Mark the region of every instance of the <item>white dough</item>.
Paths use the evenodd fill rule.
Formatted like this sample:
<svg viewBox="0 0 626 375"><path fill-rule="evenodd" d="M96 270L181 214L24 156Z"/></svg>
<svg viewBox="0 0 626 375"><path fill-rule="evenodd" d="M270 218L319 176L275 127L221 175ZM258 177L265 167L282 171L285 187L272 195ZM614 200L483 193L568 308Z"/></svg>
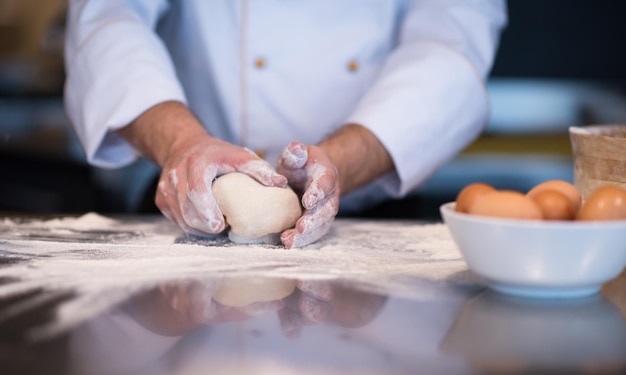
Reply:
<svg viewBox="0 0 626 375"><path fill-rule="evenodd" d="M233 307L244 307L257 302L267 302L280 300L292 294L296 286L296 281L292 279L256 277L258 278L239 277L234 278L226 278L220 281L219 287L214 291L213 300L223 305Z"/></svg>
<svg viewBox="0 0 626 375"><path fill-rule="evenodd" d="M220 177L213 182L212 189L216 201L230 228L229 237L231 241L239 243L280 243L279 237L280 233L287 229L292 228L300 217L302 212L300 202L294 191L290 188L268 187L262 185L252 178L242 173L230 173Z"/></svg>

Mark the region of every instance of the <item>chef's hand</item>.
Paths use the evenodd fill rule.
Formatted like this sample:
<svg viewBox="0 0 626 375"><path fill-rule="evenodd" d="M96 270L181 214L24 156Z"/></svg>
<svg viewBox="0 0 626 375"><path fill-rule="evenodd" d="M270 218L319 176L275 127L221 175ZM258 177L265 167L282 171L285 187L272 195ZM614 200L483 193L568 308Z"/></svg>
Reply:
<svg viewBox="0 0 626 375"><path fill-rule="evenodd" d="M337 169L323 150L319 146L307 145L297 142L292 142L283 151L278 160L277 167L278 173L287 177L289 184L301 197L301 203L305 210L302 216L296 223L295 228L287 230L281 234L281 241L286 248L292 248L303 247L317 240L327 233L334 218L338 213L340 193L338 174Z"/></svg>
<svg viewBox="0 0 626 375"><path fill-rule="evenodd" d="M156 105L143 113L129 125L118 130L119 134L139 150L146 157L154 161L162 170L155 198L155 203L164 215L176 223L187 233L200 234L217 234L225 229L224 218L217 205L211 190L212 182L216 176L235 171L245 173L264 185L284 187L288 185L286 178L277 174L270 164L260 158L251 151L212 137L193 114L182 102L165 102Z"/></svg>
<svg viewBox="0 0 626 375"><path fill-rule="evenodd" d="M263 185L285 187L287 183L287 179L277 173L269 163L261 159L253 152L218 139L206 135L200 138L194 138L171 149L162 168L155 199L156 205L166 217L178 224L185 232L200 235L205 233L214 234L219 233L224 230L226 226L223 215L218 207L211 190L212 182L217 176L231 172L242 172L252 177Z"/></svg>

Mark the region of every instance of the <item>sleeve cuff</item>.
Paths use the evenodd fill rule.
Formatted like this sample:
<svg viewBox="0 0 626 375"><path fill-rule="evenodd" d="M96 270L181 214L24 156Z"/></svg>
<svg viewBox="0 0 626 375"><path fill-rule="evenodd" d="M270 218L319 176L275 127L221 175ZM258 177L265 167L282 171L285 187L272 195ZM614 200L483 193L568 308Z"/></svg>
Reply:
<svg viewBox="0 0 626 375"><path fill-rule="evenodd" d="M366 127L375 134L390 154L396 169L396 174L386 176L377 181L392 197L404 196L427 178L439 167L450 160L481 132L488 118L488 96L480 75L468 59L460 53L440 42L420 41L402 49L392 56L382 73L380 78L364 97L348 120L348 123L355 123Z"/></svg>
<svg viewBox="0 0 626 375"><path fill-rule="evenodd" d="M164 46L158 38L152 34L139 38L123 38L123 35L151 33L132 22L123 21L114 21L104 26L68 60L69 72L67 79L65 96L68 115L86 152L88 161L96 166L112 168L129 164L138 157L139 152L115 132L129 124L145 111L157 104L167 101L187 102L183 89L178 82L174 68Z"/></svg>

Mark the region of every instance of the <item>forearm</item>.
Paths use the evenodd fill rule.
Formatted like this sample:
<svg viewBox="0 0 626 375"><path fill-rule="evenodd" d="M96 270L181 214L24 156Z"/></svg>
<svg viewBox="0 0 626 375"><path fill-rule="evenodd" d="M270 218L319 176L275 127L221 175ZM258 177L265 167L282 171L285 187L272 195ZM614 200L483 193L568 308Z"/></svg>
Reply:
<svg viewBox="0 0 626 375"><path fill-rule="evenodd" d="M179 148L190 142L196 142L200 139L209 137L207 132L189 109L183 103L170 101L158 104L143 113L129 125L119 130L119 134L140 151L145 156L162 167L167 157L173 149Z"/></svg>
<svg viewBox="0 0 626 375"><path fill-rule="evenodd" d="M368 183L385 174L394 170L394 165L389 153L375 135L365 127L355 124L348 124L323 141L319 145L327 154L338 170L341 194L344 195Z"/></svg>

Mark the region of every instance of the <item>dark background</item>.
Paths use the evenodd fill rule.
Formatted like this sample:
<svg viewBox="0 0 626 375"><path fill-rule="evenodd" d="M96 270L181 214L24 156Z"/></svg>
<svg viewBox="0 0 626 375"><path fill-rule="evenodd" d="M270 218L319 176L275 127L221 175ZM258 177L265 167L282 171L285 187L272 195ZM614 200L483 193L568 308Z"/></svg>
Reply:
<svg viewBox="0 0 626 375"><path fill-rule="evenodd" d="M65 0L47 2L45 6L35 0L0 0L0 31L0 213L27 213L134 212L139 209L143 187L132 187L133 176L138 173L135 165L119 171L104 171L88 166L64 115L62 99L63 84L62 49ZM583 81L609 85L620 94L626 82L626 53L623 44L626 28L623 18L626 13L626 2L615 0L513 0L508 2L509 24L504 32L490 81L507 80L514 82L537 81ZM438 218L437 208L440 203L454 199L454 194L421 191L406 199L394 201L363 214L363 216L402 218ZM482 137L490 137L488 130ZM15 13L10 18L7 10ZM578 125L573 122L562 126ZM44 10L47 17L42 21ZM530 130L526 136L533 137Z"/></svg>
<svg viewBox="0 0 626 375"><path fill-rule="evenodd" d="M492 77L578 79L590 79L626 83L626 72L624 68L626 61L626 49L624 45L626 34L626 2L618 0L513 0L508 2L509 14L509 25L503 34L502 40L492 73Z"/></svg>

